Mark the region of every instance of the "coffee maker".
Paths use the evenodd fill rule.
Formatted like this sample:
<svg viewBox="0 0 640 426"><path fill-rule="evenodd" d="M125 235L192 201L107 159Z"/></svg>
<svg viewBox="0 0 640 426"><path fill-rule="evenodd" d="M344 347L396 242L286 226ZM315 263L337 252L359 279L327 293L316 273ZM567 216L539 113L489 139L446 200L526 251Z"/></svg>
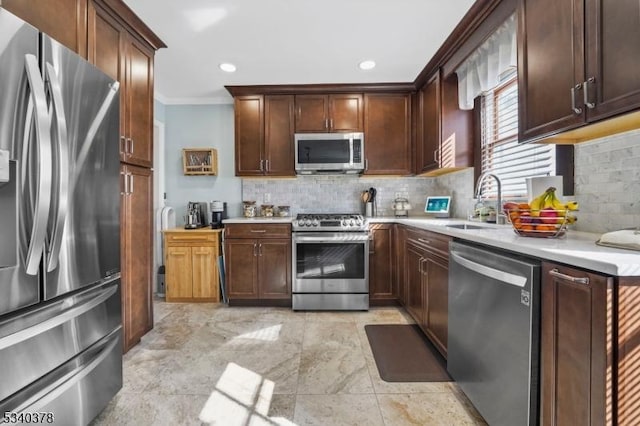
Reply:
<svg viewBox="0 0 640 426"><path fill-rule="evenodd" d="M187 216L186 220L185 229L195 229L200 228L206 226L206 203L194 202L188 202L187 211Z"/></svg>
<svg viewBox="0 0 640 426"><path fill-rule="evenodd" d="M222 220L227 218L227 203L219 201L211 201L211 229L218 229L223 228Z"/></svg>

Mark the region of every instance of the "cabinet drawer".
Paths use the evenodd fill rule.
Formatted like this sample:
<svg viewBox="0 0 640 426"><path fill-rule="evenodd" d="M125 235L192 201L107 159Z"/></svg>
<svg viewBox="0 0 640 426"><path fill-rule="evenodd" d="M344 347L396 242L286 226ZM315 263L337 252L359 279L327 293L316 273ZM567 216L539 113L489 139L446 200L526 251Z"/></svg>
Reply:
<svg viewBox="0 0 640 426"><path fill-rule="evenodd" d="M207 242L214 243L217 241L218 237L217 233L195 232L192 233L184 231L186 232L165 233L165 240L167 244L176 243L205 243Z"/></svg>
<svg viewBox="0 0 640 426"><path fill-rule="evenodd" d="M449 243L451 239L449 236L415 228L407 228L407 238L417 244L429 250L439 254L448 259L449 249Z"/></svg>
<svg viewBox="0 0 640 426"><path fill-rule="evenodd" d="M253 224L229 224L225 225L225 234L226 238L291 238L291 225L287 223L277 224L272 224L257 223Z"/></svg>

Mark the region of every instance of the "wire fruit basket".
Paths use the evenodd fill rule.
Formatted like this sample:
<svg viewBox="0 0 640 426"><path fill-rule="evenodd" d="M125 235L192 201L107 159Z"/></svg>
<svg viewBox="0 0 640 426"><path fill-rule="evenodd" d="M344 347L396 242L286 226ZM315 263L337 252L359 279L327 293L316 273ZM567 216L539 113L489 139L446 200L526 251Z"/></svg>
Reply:
<svg viewBox="0 0 640 426"><path fill-rule="evenodd" d="M518 235L527 237L548 238L559 238L566 235L568 225L576 222L576 217L570 214L570 210L557 210L549 208L538 210L533 210L529 208L513 208L511 209L505 209L505 213L514 230Z"/></svg>

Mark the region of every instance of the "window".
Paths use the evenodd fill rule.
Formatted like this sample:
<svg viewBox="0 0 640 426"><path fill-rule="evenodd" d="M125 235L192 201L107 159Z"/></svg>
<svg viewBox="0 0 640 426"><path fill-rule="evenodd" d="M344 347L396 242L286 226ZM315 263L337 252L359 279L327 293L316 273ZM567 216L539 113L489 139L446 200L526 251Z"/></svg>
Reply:
<svg viewBox="0 0 640 426"><path fill-rule="evenodd" d="M530 177L554 175L556 162L554 145L535 144L518 144L518 90L516 70L511 69L502 76L497 87L482 95L481 100L481 120L482 124L481 145L481 173L489 172L495 174L502 180L502 196L512 198L526 198L527 193L525 178ZM482 194L486 197L496 196L498 191L494 179L488 179L483 183Z"/></svg>

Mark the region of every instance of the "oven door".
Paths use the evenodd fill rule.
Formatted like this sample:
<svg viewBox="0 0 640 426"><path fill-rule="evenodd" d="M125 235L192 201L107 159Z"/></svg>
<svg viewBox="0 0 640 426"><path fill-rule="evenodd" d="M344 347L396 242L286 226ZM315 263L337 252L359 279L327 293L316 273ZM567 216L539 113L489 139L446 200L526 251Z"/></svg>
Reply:
<svg viewBox="0 0 640 426"><path fill-rule="evenodd" d="M369 235L365 232L320 232L301 233L293 233L293 293L368 293L369 245Z"/></svg>

